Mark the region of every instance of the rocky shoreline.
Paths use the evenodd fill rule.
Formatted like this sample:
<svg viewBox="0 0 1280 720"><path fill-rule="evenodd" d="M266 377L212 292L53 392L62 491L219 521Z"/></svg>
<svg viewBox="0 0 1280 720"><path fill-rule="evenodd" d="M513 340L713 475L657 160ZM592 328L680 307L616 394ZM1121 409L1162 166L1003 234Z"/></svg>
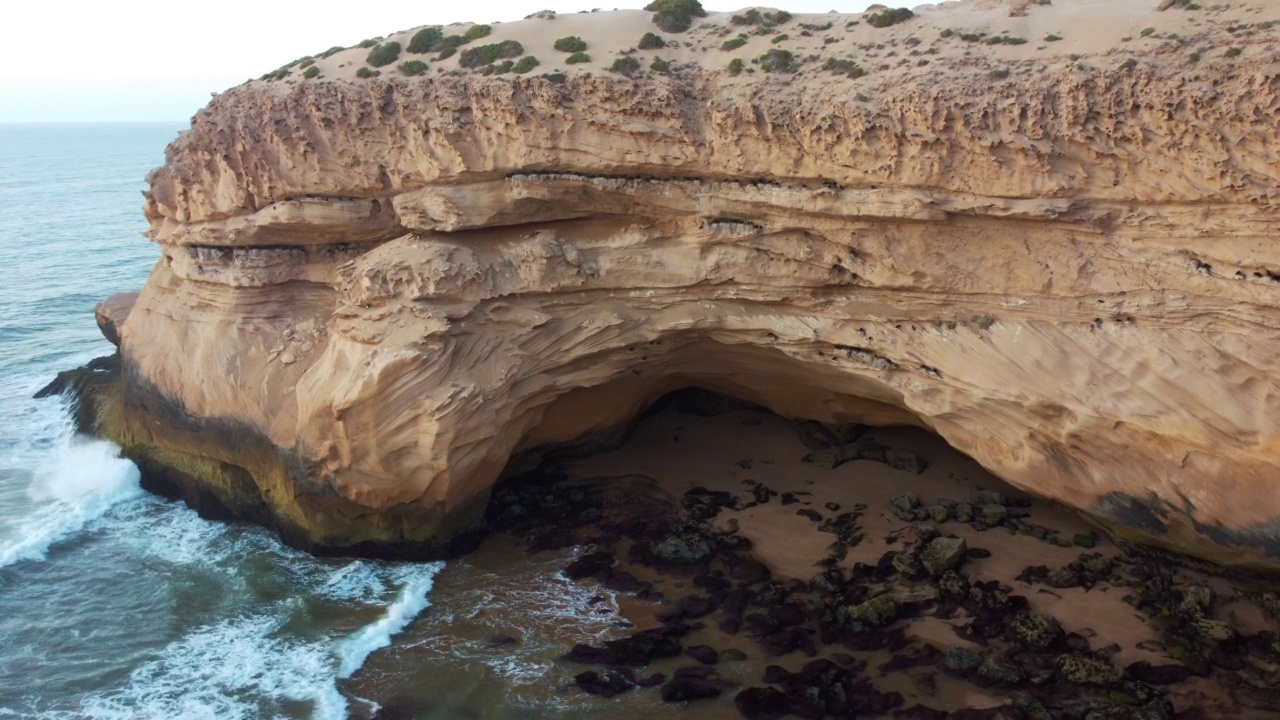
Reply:
<svg viewBox="0 0 1280 720"><path fill-rule="evenodd" d="M519 537L529 552L581 546L581 555L562 570L567 578L617 593L634 631L615 640L574 646L561 660L575 670L576 691L617 702L646 693L665 703L694 704L708 717L1081 718L1176 718L1263 717L1280 712L1280 595L1244 580L1208 575L1159 552L1117 548L1100 532L1061 523L1066 514L1002 487L947 487L926 470L932 461L892 430L861 429L859 452L837 467L881 471L904 490L873 504L842 504L824 484L750 479L770 451L756 442L737 446L755 451L722 478L696 472L674 482L699 483L675 494L672 483L641 474L584 478L582 472L627 461L633 443L650 455L663 453L642 437L613 452L542 468L499 484L488 511L490 527ZM707 437L740 427L774 430L789 424L762 410L721 408L711 413L673 403L645 422L640 434ZM827 547L816 563L777 566L778 547L753 542L764 510L801 519ZM787 441L796 463L785 472L831 472L839 432L801 424ZM1021 565L1038 553L1053 563ZM700 454L715 455L719 449L698 444Z"/></svg>

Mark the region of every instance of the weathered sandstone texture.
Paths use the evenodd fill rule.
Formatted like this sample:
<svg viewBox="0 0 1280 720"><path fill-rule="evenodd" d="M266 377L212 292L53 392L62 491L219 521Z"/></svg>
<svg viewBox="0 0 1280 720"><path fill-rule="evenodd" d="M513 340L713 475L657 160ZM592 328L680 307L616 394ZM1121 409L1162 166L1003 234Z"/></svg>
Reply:
<svg viewBox="0 0 1280 720"><path fill-rule="evenodd" d="M1245 37L1222 28L1269 19L1266 2L1234 4L1230 17L1133 1L1095 4L1099 32L1134 36L1157 20L1193 41L1099 47L1078 58L1033 49L1058 8L1033 4L1023 18L965 7L927 11L893 29L855 28L882 43L918 36L935 45L941 27L1015 33L1030 22L1031 45L1009 50L953 39L927 68L889 63L858 80L823 72L820 56L795 74L726 74L718 37L703 51L696 39L728 24L722 15L698 21L691 46L667 51L676 71L627 78L589 67L564 77L462 74L248 83L218 96L167 151L166 165L152 174L144 212L163 255L137 298L103 305L99 322L118 337L122 371L98 407L99 429L182 493L276 525L293 542L324 551L398 547L428 554L472 523L512 455L618 429L665 392L695 385L823 423L909 424L928 428L1011 484L1089 512L1114 528L1227 563L1280 563L1280 209L1280 70L1271 26ZM628 14L627 45L652 28L644 14ZM503 28L547 22L545 58L563 20L530 20Z"/></svg>

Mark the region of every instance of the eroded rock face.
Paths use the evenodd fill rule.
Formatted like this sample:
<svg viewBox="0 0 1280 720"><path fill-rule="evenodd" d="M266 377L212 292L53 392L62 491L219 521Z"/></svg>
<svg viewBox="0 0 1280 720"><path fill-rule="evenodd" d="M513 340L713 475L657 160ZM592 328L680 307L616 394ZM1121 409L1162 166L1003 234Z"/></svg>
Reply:
<svg viewBox="0 0 1280 720"><path fill-rule="evenodd" d="M1227 562L1280 558L1280 409L1275 372L1280 343L1280 210L1280 94L1274 53L1265 60L1218 61L1190 70L1181 56L1115 73L1048 58L1034 72L999 81L965 66L888 74L856 89L816 72L744 82L705 67L637 79L573 73L562 83L522 76L247 84L217 97L169 149L165 166L153 174L145 211L163 255L135 302L108 302L98 319L118 336L124 374L100 429L155 466L182 467L186 480L273 518L300 544L339 549L435 542L469 526L512 454L617 428L671 389L695 385L826 424L901 423L927 427L1007 481L1155 539ZM211 484L211 467L239 478Z"/></svg>

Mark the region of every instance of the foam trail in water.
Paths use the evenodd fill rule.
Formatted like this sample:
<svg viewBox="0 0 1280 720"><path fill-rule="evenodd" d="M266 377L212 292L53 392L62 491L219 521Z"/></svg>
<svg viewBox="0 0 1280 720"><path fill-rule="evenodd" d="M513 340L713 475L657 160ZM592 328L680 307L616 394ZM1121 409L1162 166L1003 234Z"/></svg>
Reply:
<svg viewBox="0 0 1280 720"><path fill-rule="evenodd" d="M31 499L39 504L17 530L16 538L0 545L0 568L25 560L43 560L50 546L78 532L88 523L100 517L116 504L143 495L138 468L130 461L119 457L119 448L108 441L68 437L64 444L38 472L28 492Z"/></svg>
<svg viewBox="0 0 1280 720"><path fill-rule="evenodd" d="M440 562L410 567L404 573L405 584L395 602L389 606L381 619L362 628L341 642L337 649L340 662L338 678L349 678L362 666L369 655L376 650L390 645L392 636L402 631L417 615L431 605L427 595L432 588L434 578L443 566Z"/></svg>
<svg viewBox="0 0 1280 720"><path fill-rule="evenodd" d="M81 709L89 716L103 720L251 720L277 716L280 701L311 702L313 720L347 720L349 706L332 679L332 660L323 644L294 641L281 636L282 617L252 616L223 622L194 631L164 649L159 659L143 664L132 673L126 687L109 695L87 698Z"/></svg>

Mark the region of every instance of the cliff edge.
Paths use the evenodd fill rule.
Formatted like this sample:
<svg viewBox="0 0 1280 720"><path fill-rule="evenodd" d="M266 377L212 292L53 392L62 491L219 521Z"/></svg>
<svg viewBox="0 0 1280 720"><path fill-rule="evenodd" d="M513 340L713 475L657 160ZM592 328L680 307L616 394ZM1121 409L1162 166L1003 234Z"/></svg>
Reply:
<svg viewBox="0 0 1280 720"><path fill-rule="evenodd" d="M1063 4L968 2L854 14L710 13L671 33L643 11L534 16L520 23L416 29L304 59L220 95L196 116L150 179L145 212L162 255L140 295L103 305L99 320L119 342L121 371L100 395L95 425L187 500L275 525L290 542L317 550L437 553L476 522L492 486L513 454L609 433L668 391L696 385L824 424L908 424L930 429L1009 483L1085 511L1121 531L1228 564L1280 564L1280 311L1280 161L1280 9L1262 0L1217 5L1153 0L1080 0Z"/></svg>

